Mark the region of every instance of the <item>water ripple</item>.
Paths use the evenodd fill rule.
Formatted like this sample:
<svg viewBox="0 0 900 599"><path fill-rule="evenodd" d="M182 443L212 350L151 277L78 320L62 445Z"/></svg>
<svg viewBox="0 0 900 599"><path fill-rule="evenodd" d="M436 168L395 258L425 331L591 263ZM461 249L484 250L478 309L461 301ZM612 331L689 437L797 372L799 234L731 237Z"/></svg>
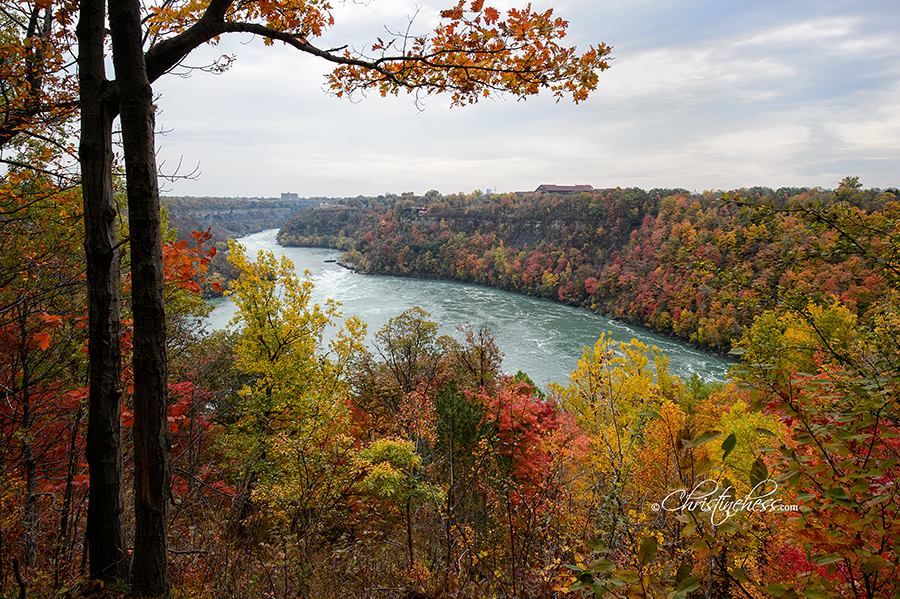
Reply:
<svg viewBox="0 0 900 599"><path fill-rule="evenodd" d="M276 230L268 230L239 239L252 257L261 249L289 257L299 270L309 269L316 285L313 298L317 303L332 298L342 302L345 316L356 315L368 323L370 344L374 334L388 319L413 306L419 306L428 311L441 326L440 333L458 336L457 327L467 323L490 326L504 355L504 369L511 372L523 370L541 385L551 382L565 383L584 349L593 345L602 331L618 341L628 341L633 338L658 347L670 358L670 372L686 378L695 373L706 380L722 380L730 363L726 359L700 351L696 348L627 324L605 318L585 310L539 299L484 287L444 281L362 275L323 261L338 258L341 253L333 250L310 248L284 248L275 244ZM217 299L207 322L211 329L225 328L236 311L229 299Z"/></svg>

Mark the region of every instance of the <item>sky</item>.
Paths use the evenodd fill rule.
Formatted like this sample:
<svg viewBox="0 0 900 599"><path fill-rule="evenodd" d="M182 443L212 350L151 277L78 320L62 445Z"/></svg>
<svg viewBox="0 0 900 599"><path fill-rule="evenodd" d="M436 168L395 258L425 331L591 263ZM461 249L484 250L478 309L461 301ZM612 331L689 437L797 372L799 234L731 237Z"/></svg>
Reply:
<svg viewBox="0 0 900 599"><path fill-rule="evenodd" d="M556 103L548 94L519 102L515 97L492 98L466 108L450 108L448 97L431 96L420 110L408 95L385 99L376 94L352 102L324 91L328 63L280 44L267 48L251 36L224 37L219 45L203 47L187 63L200 66L227 52L237 59L222 75L194 71L188 78L168 74L154 85L157 98L158 152L164 173L197 171L196 177L165 183L166 195L272 197L284 192L335 197L438 190L443 193L491 189L500 192L530 190L543 183L684 188L697 191L755 186L834 186L846 175L859 176L866 187L900 186L900 1L760 0L532 0L536 8L550 8L570 22L568 41L582 48L601 41L613 46L612 68L601 74L597 91L584 104ZM412 31L424 33L437 24L439 10L455 3L451 0L337 0L334 28L312 43L325 48L349 44L364 48L388 28L398 30L419 9ZM487 2L501 9L521 3L517 0Z"/></svg>

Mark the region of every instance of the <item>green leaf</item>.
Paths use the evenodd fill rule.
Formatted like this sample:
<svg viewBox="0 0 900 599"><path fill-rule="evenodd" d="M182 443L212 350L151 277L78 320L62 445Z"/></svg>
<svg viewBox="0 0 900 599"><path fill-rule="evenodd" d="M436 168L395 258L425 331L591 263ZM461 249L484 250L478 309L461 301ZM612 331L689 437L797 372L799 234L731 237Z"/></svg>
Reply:
<svg viewBox="0 0 900 599"><path fill-rule="evenodd" d="M690 576L686 578L679 583L675 589L676 593L688 593L694 591L700 587L700 583L697 577Z"/></svg>
<svg viewBox="0 0 900 599"><path fill-rule="evenodd" d="M597 573L604 574L608 573L612 571L615 565L611 560L605 558L601 558L591 562L588 567L593 572Z"/></svg>
<svg viewBox="0 0 900 599"><path fill-rule="evenodd" d="M850 488L850 493L867 493L870 489L870 485L864 482L862 483L858 483L854 485Z"/></svg>
<svg viewBox="0 0 900 599"><path fill-rule="evenodd" d="M606 583L611 583L615 584L614 581L618 580L623 583L616 586L622 586L625 584L632 584L637 582L640 578L639 572L632 570L625 570L617 573L617 578L615 577L608 579Z"/></svg>
<svg viewBox="0 0 900 599"><path fill-rule="evenodd" d="M845 500L849 499L849 498L843 488L831 488L826 492L826 496L836 499L841 500Z"/></svg>
<svg viewBox="0 0 900 599"><path fill-rule="evenodd" d="M692 564L688 561L683 561L679 566L676 572L676 584L680 583L691 575L692 568Z"/></svg>
<svg viewBox="0 0 900 599"><path fill-rule="evenodd" d="M646 566L654 557L658 547L658 540L654 537L648 537L642 541L639 551L639 563Z"/></svg>
<svg viewBox="0 0 900 599"><path fill-rule="evenodd" d="M872 507L889 500L890 499L890 495L880 495L874 497L865 503L867 506Z"/></svg>
<svg viewBox="0 0 900 599"><path fill-rule="evenodd" d="M731 533L737 532L739 529L738 523L732 519L725 522L717 527L717 534L721 535Z"/></svg>
<svg viewBox="0 0 900 599"><path fill-rule="evenodd" d="M826 565L842 561L843 557L837 554L828 554L814 559L814 563L818 565Z"/></svg>
<svg viewBox="0 0 900 599"><path fill-rule="evenodd" d="M746 582L750 580L747 574L742 568L737 568L731 571L732 577L741 582Z"/></svg>
<svg viewBox="0 0 900 599"><path fill-rule="evenodd" d="M883 568L887 568L891 565L890 562L876 555L864 560L861 566L862 571L867 574L871 574L878 571Z"/></svg>
<svg viewBox="0 0 900 599"><path fill-rule="evenodd" d="M685 440L683 444L686 447L696 447L701 445L712 440L719 436L722 432L715 430L711 430L703 433L691 440Z"/></svg>
<svg viewBox="0 0 900 599"><path fill-rule="evenodd" d="M750 480L751 488L755 487L759 484L768 479L768 471L765 464L761 458L757 458L752 465L750 473Z"/></svg>
<svg viewBox="0 0 900 599"><path fill-rule="evenodd" d="M736 437L735 433L731 433L722 443L721 448L724 452L723 457L723 461L729 455L734 448L736 444Z"/></svg>
<svg viewBox="0 0 900 599"><path fill-rule="evenodd" d="M615 577L611 577L604 580L600 591L605 591L609 589L609 587L619 588L626 585L626 581L622 580L621 578ZM597 592L597 588L599 585L599 583L595 583L595 593ZM601 597L603 595L598 595Z"/></svg>

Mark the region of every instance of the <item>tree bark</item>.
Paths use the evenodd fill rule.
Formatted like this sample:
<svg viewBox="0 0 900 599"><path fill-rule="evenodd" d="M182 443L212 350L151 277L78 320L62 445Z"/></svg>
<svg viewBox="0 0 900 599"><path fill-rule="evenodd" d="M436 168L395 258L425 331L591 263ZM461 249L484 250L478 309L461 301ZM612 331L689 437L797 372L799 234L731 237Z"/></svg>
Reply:
<svg viewBox="0 0 900 599"><path fill-rule="evenodd" d="M449 593L451 582L453 551L453 539L452 534L454 503L455 470L454 453L454 438L456 430L455 425L455 421L453 421L448 437L449 443L448 449L449 477L446 505L447 513L445 526L446 544L446 558L447 560L445 572L445 588Z"/></svg>
<svg viewBox="0 0 900 599"><path fill-rule="evenodd" d="M135 543L132 572L132 590L137 593L165 594L168 589L166 566L167 543L168 457L166 418L166 384L167 370L160 212L154 140L154 111L152 91L147 74L142 46L141 9L139 0L118 0L110 4L109 15L126 172L132 284L134 403L134 434Z"/></svg>
<svg viewBox="0 0 900 599"><path fill-rule="evenodd" d="M71 425L66 478L62 503L58 537L56 543L54 558L54 587L58 588L62 577L61 572L69 570L71 552L67 550L69 535L69 525L74 493L74 482L78 461L78 448L77 444L78 432L83 415L83 407L80 403Z"/></svg>
<svg viewBox="0 0 900 599"><path fill-rule="evenodd" d="M509 491L507 488L506 493L506 504L509 530L510 552L512 591L513 599L518 598L517 575L517 561L514 530L513 523L511 503L509 495Z"/></svg>
<svg viewBox="0 0 900 599"><path fill-rule="evenodd" d="M37 551L37 522L36 499L37 482L36 477L36 463L32 443L32 422L30 389L31 383L31 373L29 359L27 322L29 310L27 300L18 311L19 337L19 349L18 366L21 371L21 381L20 385L22 414L21 426L24 433L22 444L22 461L24 473L26 491L22 521L23 527L23 558L26 569L35 565L35 558Z"/></svg>
<svg viewBox="0 0 900 599"><path fill-rule="evenodd" d="M105 0L82 0L77 28L81 121L79 153L82 175L87 273L89 327L89 401L87 449L90 483L87 532L92 577L106 580L123 579L127 576L127 561L122 530L122 463L120 445L120 268L115 236L116 211L112 186L112 113L107 99L109 88L104 66Z"/></svg>
<svg viewBox="0 0 900 599"><path fill-rule="evenodd" d="M415 565L414 556L414 550L413 537L412 522L411 507L412 497L407 497L405 509L406 523L407 547L409 569L411 573Z"/></svg>

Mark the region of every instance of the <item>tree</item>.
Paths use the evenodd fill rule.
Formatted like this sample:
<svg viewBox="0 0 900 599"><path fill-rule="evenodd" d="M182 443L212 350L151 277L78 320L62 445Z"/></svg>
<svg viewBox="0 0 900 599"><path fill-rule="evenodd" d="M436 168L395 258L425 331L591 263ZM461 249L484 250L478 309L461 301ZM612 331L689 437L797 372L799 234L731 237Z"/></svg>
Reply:
<svg viewBox="0 0 900 599"><path fill-rule="evenodd" d="M431 314L419 307L413 307L390 319L375 335L377 349L393 376L399 389L406 395L416 389L420 383L431 384L436 373L438 359L436 342L438 325L429 319Z"/></svg>
<svg viewBox="0 0 900 599"><path fill-rule="evenodd" d="M404 506L408 565L411 571L415 565L412 518L411 511L413 501L425 499L441 500L441 490L422 481L415 475L422 462L421 458L416 452L415 444L410 441L394 439L375 440L359 454L364 474L361 485L365 492L393 503L398 506Z"/></svg>
<svg viewBox="0 0 900 599"><path fill-rule="evenodd" d="M224 450L234 457L236 483L241 490L237 520L270 521L283 539L290 535L301 564L305 563L315 545L316 535L326 520L332 517L356 483L356 444L350 434L347 369L361 349L366 325L351 317L331 342L324 342L325 331L340 317L337 304L330 302L324 306L311 303L312 281L298 278L288 258L277 261L271 253L259 252L256 262L249 262L242 248L231 241L229 259L241 274L231 287L238 310L234 322L243 325L235 348L237 367L252 379L239 393L242 399L235 422L226 428ZM265 506L253 519L253 505Z"/></svg>
<svg viewBox="0 0 900 599"><path fill-rule="evenodd" d="M132 284L134 408L134 476L135 542L132 571L132 588L136 592L162 593L167 592L167 509L169 498L169 482L166 407L167 370L165 315L163 292L164 274L162 250L162 233L154 138L155 111L143 51L141 3L137 0L125 0L109 4L109 20L119 96L119 107L126 172Z"/></svg>
<svg viewBox="0 0 900 599"><path fill-rule="evenodd" d="M23 167L12 167L0 181L0 328L0 477L4 481L0 493L0 551L3 561L21 568L22 581L30 583L41 570L58 578L66 572L64 555L69 555L68 543L74 533L70 524L83 487L74 480L80 466L85 367L82 356L84 301L79 196L76 190L59 188L50 174L36 169L33 157L26 155L22 159Z"/></svg>
<svg viewBox="0 0 900 599"><path fill-rule="evenodd" d="M120 311L120 261L116 230L116 206L113 195L112 168L113 164L112 139L113 104L109 97L109 83L105 77L104 50L105 28L105 0L82 0L77 28L78 48L79 103L81 122L79 153L82 177L88 298L89 340L89 406L87 452L90 474L90 494L87 538L92 576L103 579L126 579L128 570L122 527L122 462L120 447L121 356L119 342L121 332Z"/></svg>
<svg viewBox="0 0 900 599"><path fill-rule="evenodd" d="M550 10L540 13L529 8L510 10L504 20L498 11L477 0L468 5L463 1L441 14L445 22L430 36L410 36L387 43L379 41L372 45L373 56L320 49L309 42L333 23L328 4L320 1L235 3L231 0L172 3L151 7L142 15L138 1L109 6L115 64L123 67L116 82L105 81L103 62L103 0L82 2L79 29L79 60L81 71L81 111L90 118L83 122L81 159L83 176L92 182L84 188L89 254L89 283L96 304L91 314L106 324L91 337L95 363L117 371L116 356L98 354L116 333L117 296L111 288L116 259L108 216L110 205L110 139L112 118L121 110L127 169L138 170L126 176L128 189L136 194L129 202L130 219L147 227L132 239L132 254L140 258L134 267L147 270L133 279L135 296L148 299L135 316L136 370L149 387L140 391L143 408L136 430L141 444L152 443L154 448L142 449L138 469L165 479L166 442L155 437L165 429L165 330L160 314L161 259L158 219L150 215L159 206L152 138L153 109L149 84L175 67L197 47L226 33L248 33L261 36L269 46L276 40L337 65L328 82L338 96L374 88L384 95L405 90L414 93L449 93L454 106L473 103L483 96L505 91L524 98L546 88L559 98L568 95L576 102L586 99L597 83L598 71L605 70L610 49L602 43L580 55L560 43L569 25ZM97 405L93 437L105 440L104 446L93 442L94 463L117 463L118 446L108 440L118 435L111 417L117 409L118 394L113 387L100 385L98 374L91 401ZM147 532L154 564L165 559L163 497L156 495L149 499L153 509L137 508L138 529ZM141 588L165 590L165 580L137 568ZM96 500L111 508L106 515L118 519L114 497ZM141 69L138 54L145 39L150 40ZM164 489L164 479L148 483ZM110 495L119 492L113 485L106 485ZM112 533L109 546L119 546Z"/></svg>
<svg viewBox="0 0 900 599"><path fill-rule="evenodd" d="M790 518L791 534L785 545L795 547L802 558L788 583L770 587L769 592L781 596L791 591L806 594L834 590L845 596L862 597L889 596L896 591L897 569L896 546L890 541L900 533L897 491L888 481L897 480L898 468L897 378L900 361L896 341L900 328L896 289L860 321L841 304L815 305L762 315L747 332L739 347L745 361L739 377L748 384L765 410L779 418L790 433L788 441L780 444L772 459L781 479L803 507L803 518Z"/></svg>
<svg viewBox="0 0 900 599"><path fill-rule="evenodd" d="M69 22L70 15L67 9L51 2L5 2L0 20L0 111L0 148L19 143L23 140L39 140L54 150L66 149L58 136L59 129L69 123L76 110L74 79L71 69L67 68L67 53L73 41ZM49 165L38 162L27 162L3 157L0 161L8 164L45 169Z"/></svg>

